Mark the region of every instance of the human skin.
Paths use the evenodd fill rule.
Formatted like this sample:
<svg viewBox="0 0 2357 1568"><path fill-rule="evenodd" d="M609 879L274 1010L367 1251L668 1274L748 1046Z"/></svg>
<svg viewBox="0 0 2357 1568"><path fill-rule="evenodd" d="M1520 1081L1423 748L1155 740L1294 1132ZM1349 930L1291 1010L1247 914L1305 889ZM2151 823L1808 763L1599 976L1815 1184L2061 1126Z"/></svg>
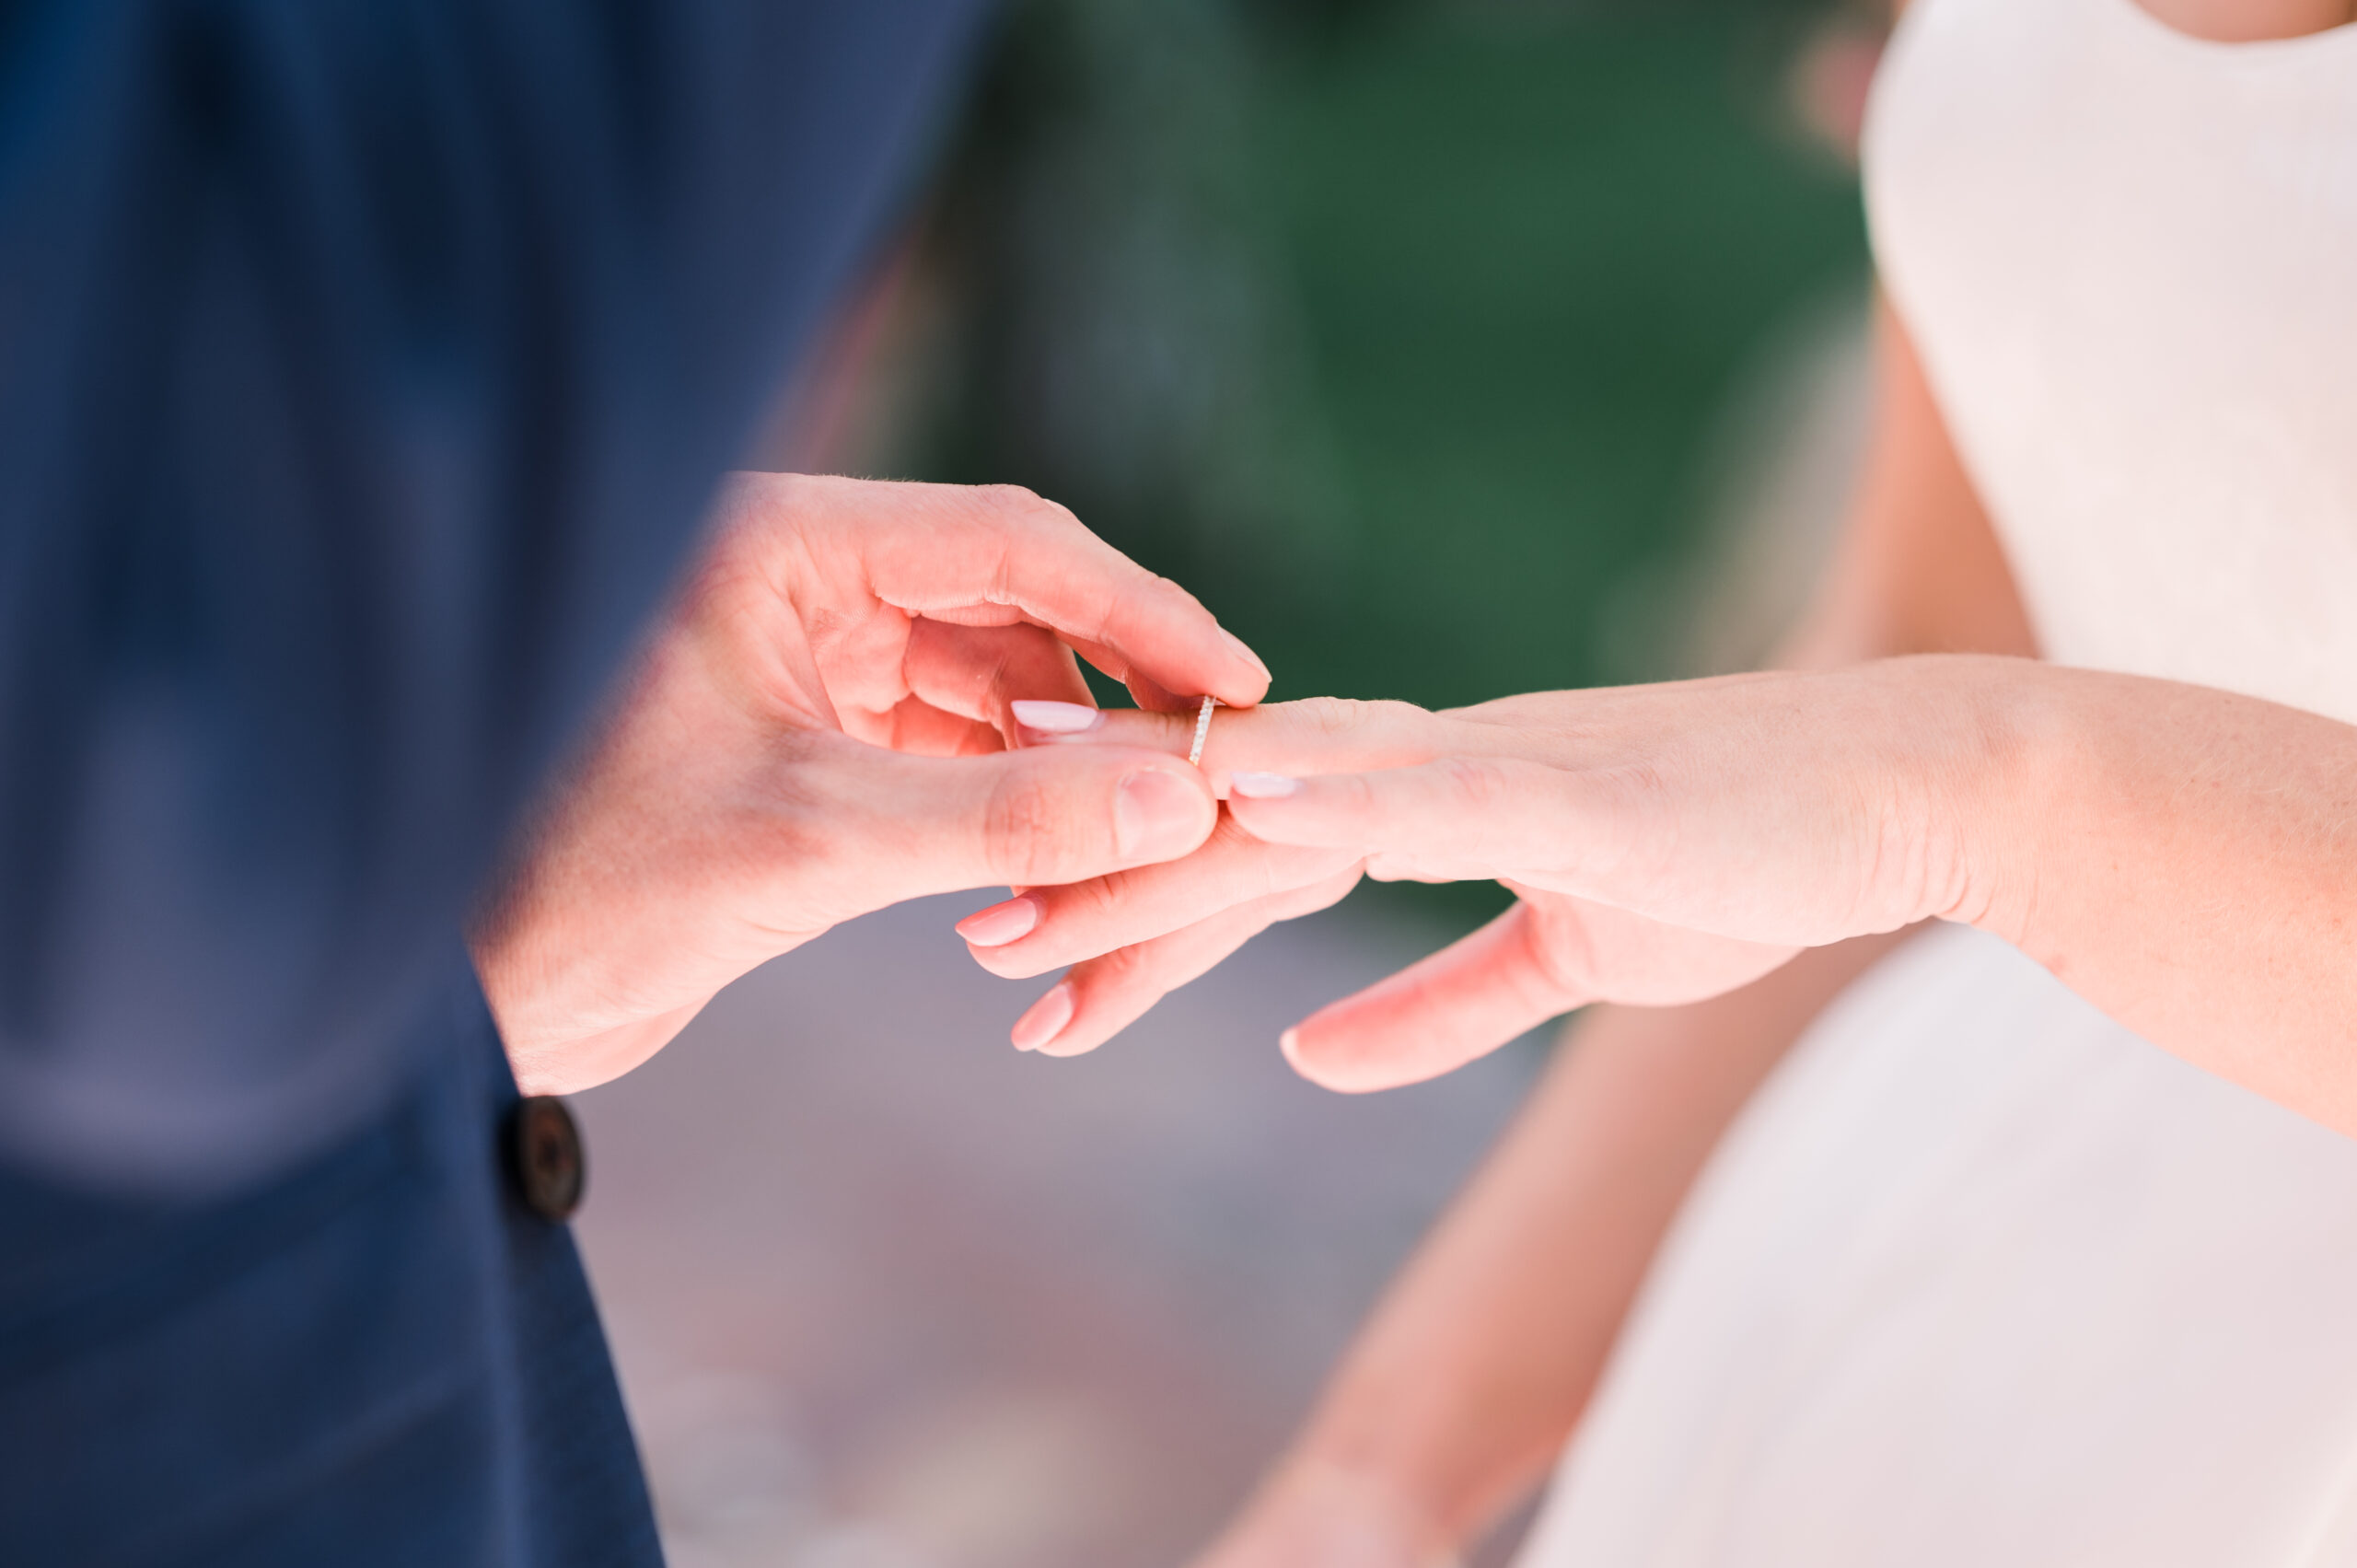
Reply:
<svg viewBox="0 0 2357 1568"><path fill-rule="evenodd" d="M1589 1008L1507 1135L1385 1294L1290 1446L1198 1568L1423 1568L1461 1552L1542 1478L1575 1426L1663 1234L1728 1122L1824 1004L1898 938L1886 935L1812 950L1752 984L1695 1006ZM1819 668L1885 656L1945 651L2032 654L2030 633L1991 533L1900 328L1884 319L1876 432L1846 539L1819 606L1790 662ZM2343 0L2152 0L2155 17L2190 35L2224 41L2294 35L2357 18ZM1142 1012L1158 983L1155 942L1076 967L1082 1023ZM1462 1027L1447 993L1395 996L1395 1022L1445 1032ZM1346 1006L1320 1016L1346 1025L1366 1014ZM1072 952L1092 950L1087 935L1066 927ZM1231 865L1226 879L1248 884L1249 872Z"/></svg>
<svg viewBox="0 0 2357 1568"><path fill-rule="evenodd" d="M1515 1122L1393 1283L1332 1376L1309 1419L1201 1568L1419 1568L1453 1560L1542 1479L1581 1415L1663 1236L1726 1126L1826 1002L1901 937L1883 937L1816 949L1719 998L1681 1007L1593 1006L1580 1016ZM1786 652L1793 663L1827 667L1887 653L1965 648L2026 654L2034 645L1995 540L1958 465L1901 328L1886 317L1879 324L1878 422L1844 541L1806 630ZM1399 993L1391 1026L1465 1037L1455 988ZM1376 1016L1364 1007L1328 1013L1336 1023Z"/></svg>
<svg viewBox="0 0 2357 1568"><path fill-rule="evenodd" d="M1348 848L1379 876L1433 880L1491 877L1592 905L1547 926L1536 907L1509 922L1495 956L1476 936L1457 962L1485 978L1555 981L1550 1005L1730 989L1793 951L1941 918L1998 934L2143 1038L2338 1130L2357 1134L2357 1055L2347 1032L2357 1001L2348 928L2357 922L2357 728L2299 710L2197 686L2002 658L1932 655L1818 672L1778 673L1615 691L1536 694L1438 715L1377 704L1347 716L1278 708L1238 719L1228 755L1303 776L1237 775L1229 810L1247 831L1273 844ZM1303 1030L1291 1053L1305 1073L1337 1088L1379 1088L1446 1071L1475 1043ZM1619 931L1631 915L1688 935L1636 943Z"/></svg>
<svg viewBox="0 0 2357 1568"><path fill-rule="evenodd" d="M1946 916L1996 929L2155 1042L2344 1130L2357 1131L2357 1063L2343 1043L2352 985L2340 946L2357 856L2357 733L2317 716L2197 688L2038 666L2000 555L1900 329L1886 318L1879 429L1851 532L1801 656L1817 670L1610 692L1546 694L1438 716L1391 704L1291 706L1220 719L1205 765L1303 776L1292 795L1240 800L1197 861L1248 858L1251 833L1277 841L1262 855L1269 877L1315 853L1358 856L1380 873L1427 877L1503 872L1534 889L1504 925L1306 1022L1287 1043L1304 1071L1343 1087L1372 1087L1444 1069L1557 1010L1683 978L1702 992L1753 962L1729 937L1774 950ZM1875 942L1832 945L1700 1007L1595 1010L1516 1128L1375 1315L1291 1452L1211 1559L1220 1567L1421 1563L1459 1545L1537 1478L1573 1425L1662 1232L1726 1122L1818 1006L1873 955ZM1193 861L1044 898L1028 961L1106 944L1133 903L1167 921L1184 914ZM1155 937L1075 969L1075 1025L1136 1011L1158 984ZM1307 1543L1389 1518L1388 1557ZM1098 733L1140 739L1163 721L1107 716ZM1881 658L1860 657L1974 647L2015 656ZM1246 886L1250 873L1229 864L1205 881Z"/></svg>
<svg viewBox="0 0 2357 1568"><path fill-rule="evenodd" d="M1203 1568L1422 1568L1459 1551L1540 1479L1576 1423L1663 1234L1726 1124L1823 1004L1898 938L1886 937L1818 948L1720 998L1684 1007L1591 1006L1509 1132L1386 1294L1294 1442L1211 1554ZM2035 646L1994 536L1956 456L1902 328L1886 314L1879 322L1877 424L1844 540L1790 662L1829 668L1883 655L1970 649L2022 656ZM1189 863L1112 877L1079 890L1037 889L1045 948L976 955L993 967L1019 969L1090 950L1134 912L1182 917L1190 872L1221 858L1216 882L1265 889L1294 873L1298 849L1261 846L1224 818L1220 833ZM1475 984L1387 986L1321 1013L1305 1030L1344 1040L1382 1029L1477 1044L1503 1025L1497 1008L1549 1009L1554 993L1524 979L1488 988ZM1234 912L1074 967L1082 1040L1145 1008L1165 983L1203 959L1204 935L1237 940Z"/></svg>
<svg viewBox="0 0 2357 1568"><path fill-rule="evenodd" d="M521 1086L528 1093L569 1093L619 1075L656 1051L727 981L852 916L923 894L993 884L1069 881L1188 854L1212 831L1217 809L1204 778L1183 761L1147 748L1011 750L1012 703L1032 698L1087 703L1074 648L1154 705L1202 691L1247 706L1266 692L1265 667L1190 597L1104 545L1065 511L1025 492L748 473L733 479L716 506L710 541L595 738L528 828L470 936L478 970Z"/></svg>
<svg viewBox="0 0 2357 1568"><path fill-rule="evenodd" d="M2297 37L2357 21L2357 6L2349 0L2131 0L2163 23L2189 36L2218 42L2246 42Z"/></svg>
<svg viewBox="0 0 2357 1568"><path fill-rule="evenodd" d="M1287 846L1257 840L1231 810L1203 849L1185 862L1068 887L1038 887L960 923L977 959L995 972L1016 977L1073 966L1040 1010L1067 1022L1037 1048L1061 1054L1091 1049L1294 904L1331 902L1352 886L1368 860L1364 846ZM2035 645L1993 534L1957 459L1903 329L1886 313L1881 319L1878 424L1850 525L1807 625L1787 650L1789 664L1820 670L1897 655L1970 650L2027 656ZM1398 1058L1385 1040L1446 1042L1436 1071L1608 991L1618 999L1657 1005L1710 995L1768 970L1793 950L1782 943L1730 944L1535 887L1505 920L1447 953L1306 1021L1286 1042L1304 1062L1328 1049ZM1226 771L1251 763L1294 768L1310 749L1340 759L1352 748L1380 747L1379 724L1410 748L1396 758L1426 757L1402 727L1435 718L1402 705L1321 703L1269 709L1276 724L1256 741L1241 714L1215 715L1204 764L1224 792ZM1089 713L1089 731L1033 739L1063 745L1121 734L1172 749L1182 745L1177 726L1153 718ZM1657 702L1659 691L1568 694L1573 703ZM1493 721L1550 696L1466 711ZM1466 731L1488 743L1498 730Z"/></svg>

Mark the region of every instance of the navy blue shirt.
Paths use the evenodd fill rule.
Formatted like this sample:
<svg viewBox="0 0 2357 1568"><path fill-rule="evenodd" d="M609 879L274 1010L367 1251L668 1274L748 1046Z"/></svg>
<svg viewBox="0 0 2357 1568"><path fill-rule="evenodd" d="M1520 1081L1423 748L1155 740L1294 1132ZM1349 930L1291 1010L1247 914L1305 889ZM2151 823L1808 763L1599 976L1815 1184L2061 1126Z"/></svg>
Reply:
<svg viewBox="0 0 2357 1568"><path fill-rule="evenodd" d="M110 1184L236 1183L316 1147L395 1092L404 1036L501 837L668 582L712 488L884 214L966 32L968 0L29 0L0 21L0 1160Z"/></svg>
<svg viewBox="0 0 2357 1568"><path fill-rule="evenodd" d="M643 1489L570 1237L521 1208L499 1181L494 1125L515 1093L457 939L462 918L523 802L574 737L674 574L719 476L887 214L970 28L971 0L25 0L0 12L0 1560L15 1562L646 1563L656 1552Z"/></svg>

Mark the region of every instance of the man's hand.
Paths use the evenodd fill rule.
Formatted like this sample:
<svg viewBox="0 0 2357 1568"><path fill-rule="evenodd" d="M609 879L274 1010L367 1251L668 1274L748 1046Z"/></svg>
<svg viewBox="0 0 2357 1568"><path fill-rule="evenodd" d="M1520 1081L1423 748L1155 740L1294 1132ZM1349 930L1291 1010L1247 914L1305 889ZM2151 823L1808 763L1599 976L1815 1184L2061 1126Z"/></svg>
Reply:
<svg viewBox="0 0 2357 1568"><path fill-rule="evenodd" d="M919 895L980 886L1074 882L1188 854L1212 832L1218 807L1199 772L1147 746L1005 750L1016 701L1089 702L1073 648L1156 709L1204 692L1242 707L1266 693L1266 668L1182 589L1144 571L1091 535L1066 511L1022 492L749 473L722 497L711 545L583 761L552 796L471 937L476 963L520 1082L529 1093L567 1093L615 1077L658 1051L716 991L740 974L850 917Z"/></svg>

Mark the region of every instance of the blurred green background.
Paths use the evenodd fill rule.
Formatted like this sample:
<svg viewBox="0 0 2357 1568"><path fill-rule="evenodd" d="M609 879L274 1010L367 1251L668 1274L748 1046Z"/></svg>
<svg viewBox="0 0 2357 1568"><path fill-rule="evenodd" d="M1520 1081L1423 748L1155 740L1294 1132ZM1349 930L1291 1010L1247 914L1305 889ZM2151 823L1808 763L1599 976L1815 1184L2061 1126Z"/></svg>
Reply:
<svg viewBox="0 0 2357 1568"><path fill-rule="evenodd" d="M883 401L853 466L923 479L1020 482L1064 503L1125 552L1188 586L1271 662L1278 698L1331 692L1450 705L1515 691L1679 674L1686 602L1660 591L1697 548L1731 405L1799 319L1861 297L1866 254L1855 177L1836 135L1811 134L1795 105L1796 64L1845 13L1810 0L1023 0L1004 14L894 286ZM1504 901L1496 889L1466 888L1376 895L1456 924Z"/></svg>
<svg viewBox="0 0 2357 1568"><path fill-rule="evenodd" d="M1557 4L1234 4L1225 0L1035 0L1012 13L964 128L926 243L933 273L946 282L945 364L907 464L924 478L1018 481L1072 505L1100 534L1193 589L1271 662L1279 697L1336 691L1451 705L1504 692L1655 676L1657 649L1615 622L1615 588L1691 547L1701 516L1699 477L1729 393L1794 313L1857 288L1865 251L1853 174L1795 122L1785 84L1823 5L1658 0Z"/></svg>

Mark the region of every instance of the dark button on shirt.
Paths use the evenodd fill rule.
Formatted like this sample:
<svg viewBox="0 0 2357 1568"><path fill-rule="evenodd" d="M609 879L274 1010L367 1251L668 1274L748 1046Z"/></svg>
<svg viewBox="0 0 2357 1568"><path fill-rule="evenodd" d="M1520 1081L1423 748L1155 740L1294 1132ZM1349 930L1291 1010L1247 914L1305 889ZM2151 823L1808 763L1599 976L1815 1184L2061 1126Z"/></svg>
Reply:
<svg viewBox="0 0 2357 1568"><path fill-rule="evenodd" d="M563 1223L578 1209L586 1186L586 1156L577 1125L561 1098L544 1096L525 1098L518 1103L509 1121L507 1152L510 1174L526 1206L544 1219Z"/></svg>

